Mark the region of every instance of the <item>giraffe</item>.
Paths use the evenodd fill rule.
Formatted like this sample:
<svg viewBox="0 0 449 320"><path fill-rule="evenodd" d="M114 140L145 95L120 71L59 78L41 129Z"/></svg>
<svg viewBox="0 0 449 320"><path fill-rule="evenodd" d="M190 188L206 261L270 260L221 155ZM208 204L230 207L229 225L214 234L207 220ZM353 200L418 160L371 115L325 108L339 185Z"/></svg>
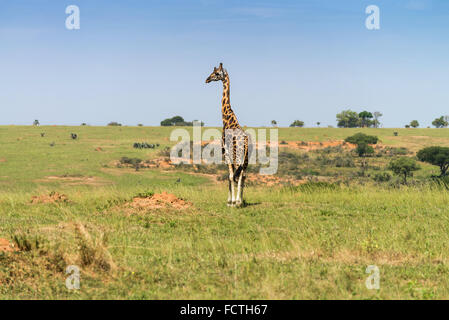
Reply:
<svg viewBox="0 0 449 320"><path fill-rule="evenodd" d="M222 81L223 85L222 110L223 129L222 138L222 150L229 172L229 191L227 205L240 207L244 205L243 196L243 191L245 179L245 175L248 164L249 142L249 136L243 130L239 124L237 118L230 105L230 82L228 73L221 62L219 67L214 67L214 70L206 80L206 84L215 81ZM235 194L235 183L237 183L237 194Z"/></svg>

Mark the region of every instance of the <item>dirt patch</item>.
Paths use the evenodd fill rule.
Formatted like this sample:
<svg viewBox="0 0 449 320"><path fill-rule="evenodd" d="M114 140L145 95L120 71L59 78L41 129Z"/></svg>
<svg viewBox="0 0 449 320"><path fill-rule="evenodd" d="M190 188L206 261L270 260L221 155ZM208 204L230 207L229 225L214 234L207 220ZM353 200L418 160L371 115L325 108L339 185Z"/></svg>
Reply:
<svg viewBox="0 0 449 320"><path fill-rule="evenodd" d="M6 162L6 159L4 158L0 158L0 163Z"/></svg>
<svg viewBox="0 0 449 320"><path fill-rule="evenodd" d="M68 185L90 185L99 186L103 185L108 184L108 181L105 181L100 179L96 177L72 176L62 175L64 176L48 176L42 179L34 180L37 182L62 182Z"/></svg>
<svg viewBox="0 0 449 320"><path fill-rule="evenodd" d="M67 196L63 194L61 194L57 192L52 192L48 195L45 195L33 196L31 200L32 205L33 204L46 203L65 203L69 202L69 200Z"/></svg>
<svg viewBox="0 0 449 320"><path fill-rule="evenodd" d="M145 197L134 197L132 201L125 204L125 207L129 209L145 210L164 209L172 209L181 210L190 208L192 205L191 203L179 198L172 194L165 192L160 193Z"/></svg>
<svg viewBox="0 0 449 320"><path fill-rule="evenodd" d="M286 177L280 177L272 175L247 174L246 181L255 184L262 184L266 186L292 185L296 186L302 184L306 183L308 180L304 179L300 180L292 178Z"/></svg>
<svg viewBox="0 0 449 320"><path fill-rule="evenodd" d="M17 251L17 250L12 243L11 243L6 239L0 238L0 252L10 252Z"/></svg>
<svg viewBox="0 0 449 320"><path fill-rule="evenodd" d="M104 150L100 147L96 147L98 148L95 148L95 151L101 152Z"/></svg>
<svg viewBox="0 0 449 320"><path fill-rule="evenodd" d="M307 142L303 141L282 141L279 143L279 147L284 148L297 149L307 151L323 149L330 147L341 147L350 150L355 149L357 145L346 142L343 140L337 140L333 141L326 141L322 142L312 141Z"/></svg>

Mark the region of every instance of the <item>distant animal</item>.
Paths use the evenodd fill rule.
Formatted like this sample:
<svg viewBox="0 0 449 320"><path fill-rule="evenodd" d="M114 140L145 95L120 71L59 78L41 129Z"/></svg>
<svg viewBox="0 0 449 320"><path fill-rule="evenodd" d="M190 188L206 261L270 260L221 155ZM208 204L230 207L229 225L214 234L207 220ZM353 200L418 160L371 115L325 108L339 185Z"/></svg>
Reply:
<svg viewBox="0 0 449 320"><path fill-rule="evenodd" d="M77 134L75 133L71 133L71 138L75 140L78 138Z"/></svg>
<svg viewBox="0 0 449 320"><path fill-rule="evenodd" d="M221 62L219 67L214 67L214 70L206 80L206 84L215 81L222 81L223 85L222 110L223 129L222 138L222 152L224 155L225 161L228 166L229 176L229 193L227 202L228 206L234 206L241 207L244 203L243 196L243 192L246 170L248 165L249 145L249 136L243 130L239 124L236 116L231 108L230 99L230 80L227 70L223 68L223 64ZM235 196L235 190L234 183L237 183L237 193Z"/></svg>
<svg viewBox="0 0 449 320"><path fill-rule="evenodd" d="M41 137L44 137L45 135L45 133L40 133Z"/></svg>

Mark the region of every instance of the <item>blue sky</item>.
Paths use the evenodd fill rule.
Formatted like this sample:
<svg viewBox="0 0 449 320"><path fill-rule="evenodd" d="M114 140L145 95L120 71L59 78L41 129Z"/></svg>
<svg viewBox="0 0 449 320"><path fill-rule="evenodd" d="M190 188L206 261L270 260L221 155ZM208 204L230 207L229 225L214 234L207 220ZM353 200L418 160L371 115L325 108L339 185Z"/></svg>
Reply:
<svg viewBox="0 0 449 320"><path fill-rule="evenodd" d="M274 118L282 126L286 126L296 119L304 120L307 126L314 126L318 120L323 125L336 125L335 114L344 109L380 111L384 114L382 121L385 127L401 127L415 118L425 127L438 116L449 114L449 0L324 0L266 1L206 0L193 1L109 0L0 0L0 124L31 124L35 118L43 124L78 125L83 122L93 125L104 125L113 120L128 125L158 125L162 119L180 114L187 120L200 119L208 125L221 125L220 102L222 87L219 83L204 84L205 79L219 62L223 62L231 77L231 104L241 124L251 126L269 125ZM65 25L65 8L71 4L79 6L81 14L81 30L66 30ZM380 30L367 30L365 26L365 8L372 3L380 8Z"/></svg>

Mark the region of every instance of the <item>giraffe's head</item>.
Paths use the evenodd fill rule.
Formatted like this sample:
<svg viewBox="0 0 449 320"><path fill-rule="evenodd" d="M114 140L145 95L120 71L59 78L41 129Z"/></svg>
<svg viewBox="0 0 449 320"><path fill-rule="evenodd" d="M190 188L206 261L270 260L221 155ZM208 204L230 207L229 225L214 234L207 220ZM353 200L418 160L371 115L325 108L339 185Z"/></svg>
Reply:
<svg viewBox="0 0 449 320"><path fill-rule="evenodd" d="M224 64L220 63L219 67L214 67L214 70L206 80L206 83L209 83L213 81L221 81L225 79L227 73L225 69L224 70L223 65Z"/></svg>

